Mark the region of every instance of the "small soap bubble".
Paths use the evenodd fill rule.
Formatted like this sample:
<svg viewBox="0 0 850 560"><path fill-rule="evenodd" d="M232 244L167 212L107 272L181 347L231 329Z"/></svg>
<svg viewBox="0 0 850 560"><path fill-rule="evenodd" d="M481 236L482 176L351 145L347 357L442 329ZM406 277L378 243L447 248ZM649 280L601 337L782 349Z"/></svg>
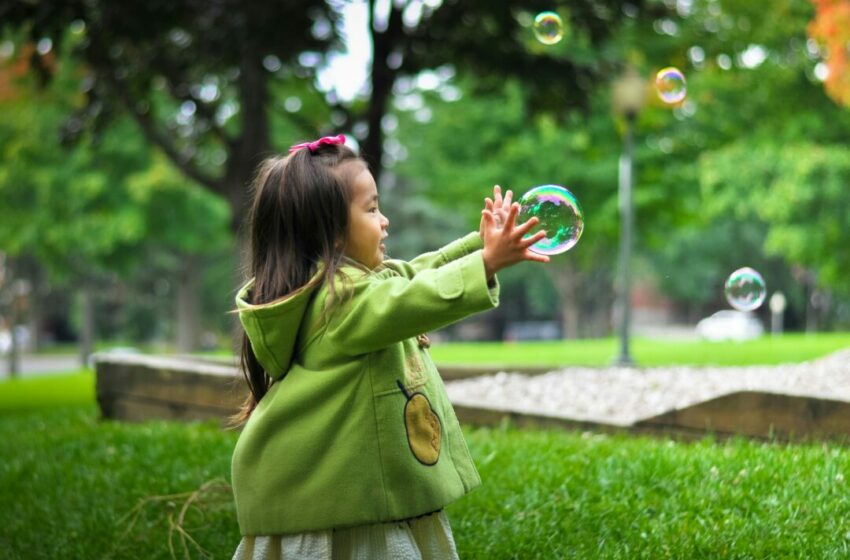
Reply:
<svg viewBox="0 0 850 560"><path fill-rule="evenodd" d="M553 45L557 43L562 39L564 30L561 17L555 12L548 11L539 13L535 18L533 25L533 30L537 40L546 45Z"/></svg>
<svg viewBox="0 0 850 560"><path fill-rule="evenodd" d="M529 232L527 237L542 229L546 231L547 237L532 245L530 249L538 254L549 255L556 255L567 251L576 245L582 233L584 226L583 212L575 196L566 188L556 185L542 185L534 188L525 193L519 201L520 209L517 219L518 224L524 223L533 217L537 217L540 223Z"/></svg>
<svg viewBox="0 0 850 560"><path fill-rule="evenodd" d="M687 91L685 78L682 72L674 67L668 67L659 71L656 76L655 83L658 94L662 101L669 104L673 104L681 102L686 96Z"/></svg>
<svg viewBox="0 0 850 560"><path fill-rule="evenodd" d="M733 272L726 281L724 291L726 297L731 306L740 311L752 311L760 307L764 301L766 296L766 288L764 280L760 274L755 270L749 267L743 267Z"/></svg>

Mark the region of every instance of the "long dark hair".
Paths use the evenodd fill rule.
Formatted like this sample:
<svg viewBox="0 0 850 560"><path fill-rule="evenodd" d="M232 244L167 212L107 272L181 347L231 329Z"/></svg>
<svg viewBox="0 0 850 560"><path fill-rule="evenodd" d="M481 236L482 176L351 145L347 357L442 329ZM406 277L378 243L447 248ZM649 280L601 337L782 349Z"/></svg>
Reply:
<svg viewBox="0 0 850 560"><path fill-rule="evenodd" d="M323 271L313 284L329 283L330 300L334 300L333 280L343 259L343 245L348 227L349 206L351 199L349 186L357 168L342 167L344 163L358 162L366 165L352 150L342 145L321 145L313 151L303 148L289 155L269 158L260 165L253 184L254 198L246 223L250 234L251 250L247 273L256 280L248 296L250 303L257 305L272 303L308 285L324 263ZM241 409L231 420L235 426L242 425L271 386L272 378L285 372L266 372L253 351L247 335L243 330L241 348L241 369L250 391Z"/></svg>

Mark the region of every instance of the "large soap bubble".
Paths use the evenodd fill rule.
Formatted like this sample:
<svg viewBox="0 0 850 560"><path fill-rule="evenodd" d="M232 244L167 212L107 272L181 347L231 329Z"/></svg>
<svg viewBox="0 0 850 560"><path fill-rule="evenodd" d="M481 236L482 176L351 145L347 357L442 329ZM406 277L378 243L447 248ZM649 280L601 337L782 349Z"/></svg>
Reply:
<svg viewBox="0 0 850 560"><path fill-rule="evenodd" d="M764 301L766 296L766 288L764 280L760 274L755 270L749 267L744 267L735 271L730 275L725 284L724 291L726 297L731 306L740 311L752 311L760 307Z"/></svg>
<svg viewBox="0 0 850 560"><path fill-rule="evenodd" d="M534 188L525 193L519 201L521 207L516 223L523 223L534 217L539 218L539 224L529 232L527 237L542 229L546 231L547 237L539 241L530 247L532 251L545 255L556 255L567 251L576 245L582 233L584 226L583 212L575 196L566 188L556 185L542 185Z"/></svg>

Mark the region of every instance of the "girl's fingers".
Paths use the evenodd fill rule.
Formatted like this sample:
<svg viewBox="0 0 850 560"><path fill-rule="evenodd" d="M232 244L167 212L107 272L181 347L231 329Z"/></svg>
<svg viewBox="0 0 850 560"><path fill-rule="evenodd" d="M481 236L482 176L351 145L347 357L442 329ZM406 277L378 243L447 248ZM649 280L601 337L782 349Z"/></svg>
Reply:
<svg viewBox="0 0 850 560"><path fill-rule="evenodd" d="M515 226L516 222L516 218L518 214L519 210L519 204L511 204L509 212L504 227L505 231L511 231Z"/></svg>
<svg viewBox="0 0 850 560"><path fill-rule="evenodd" d="M497 208L502 206L502 200L501 189L499 185L494 185L494 201L496 205Z"/></svg>
<svg viewBox="0 0 850 560"><path fill-rule="evenodd" d="M482 210L482 217L485 221L487 224L492 226L494 223L494 216L492 212L493 211L488 210L484 209L486 210Z"/></svg>
<svg viewBox="0 0 850 560"><path fill-rule="evenodd" d="M547 234L545 230L540 230L531 236L531 239L533 239L536 241L534 242L539 241L545 238L546 238Z"/></svg>
<svg viewBox="0 0 850 560"><path fill-rule="evenodd" d="M488 197L489 198L485 198L485 208L488 210L493 210L493 201Z"/></svg>
<svg viewBox="0 0 850 560"><path fill-rule="evenodd" d="M542 230L532 235L527 238L523 238L521 241L521 245L523 248L527 248L541 240L546 237L546 232Z"/></svg>
<svg viewBox="0 0 850 560"><path fill-rule="evenodd" d="M525 255L525 259L528 260L537 262L546 263L550 262L550 257L546 255L541 255L528 250Z"/></svg>
<svg viewBox="0 0 850 560"><path fill-rule="evenodd" d="M533 217L516 227L514 231L520 236L523 236L527 233L534 227L539 224L539 220L537 217Z"/></svg>
<svg viewBox="0 0 850 560"><path fill-rule="evenodd" d="M503 200L503 205L511 206L512 198L513 194L511 190L508 190Z"/></svg>

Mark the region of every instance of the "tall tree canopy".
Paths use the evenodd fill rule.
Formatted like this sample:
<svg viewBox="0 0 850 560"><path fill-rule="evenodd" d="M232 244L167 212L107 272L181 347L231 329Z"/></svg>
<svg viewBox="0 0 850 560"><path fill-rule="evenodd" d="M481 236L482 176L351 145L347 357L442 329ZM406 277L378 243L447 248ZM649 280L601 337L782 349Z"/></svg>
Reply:
<svg viewBox="0 0 850 560"><path fill-rule="evenodd" d="M127 112L138 124L150 143L157 145L186 176L230 201L235 227L247 202L245 185L260 157L273 150L269 122L271 76L285 63L298 66L300 75L286 78L296 82L311 78L312 68L296 63L301 52L326 48L333 35L313 32L317 21L329 22L334 13L322 1L276 2L214 2L157 0L139 3L71 0L10 3L0 13L5 25L15 25L42 47L33 52L32 66L47 80L51 69L45 62L48 40L56 48L63 44L63 37L70 28L83 36L72 47L87 65L88 79L85 85L86 106L71 119L71 130L82 131L87 124L104 125L117 114Z"/></svg>
<svg viewBox="0 0 850 560"><path fill-rule="evenodd" d="M520 23L530 21L530 9L546 9L549 4L514 1L367 1L374 57L365 97L342 101L334 91L319 91L316 76L330 52L342 48L336 34L344 2L312 0L266 2L165 0L137 3L119 3L102 0L45 0L5 4L0 9L0 21L40 46L32 54L32 66L45 81L52 73L45 54L63 44L62 37L69 29L83 36L72 48L88 65L88 78L85 84L86 106L73 117L67 128L72 134L92 125L104 124L121 111L133 116L150 143L157 145L183 174L229 201L232 214L231 227L236 231L246 208L247 185L259 159L297 137L308 137L335 128L358 130L363 151L376 176L380 176L384 134L381 125L397 77L439 65L454 64L496 82L508 75L519 75L535 93L531 108L582 106L596 80L602 77L597 59L585 55L615 29L622 14L619 2L582 0L573 4L565 16L579 48L568 50L574 55L546 56L529 48L530 31Z"/></svg>

